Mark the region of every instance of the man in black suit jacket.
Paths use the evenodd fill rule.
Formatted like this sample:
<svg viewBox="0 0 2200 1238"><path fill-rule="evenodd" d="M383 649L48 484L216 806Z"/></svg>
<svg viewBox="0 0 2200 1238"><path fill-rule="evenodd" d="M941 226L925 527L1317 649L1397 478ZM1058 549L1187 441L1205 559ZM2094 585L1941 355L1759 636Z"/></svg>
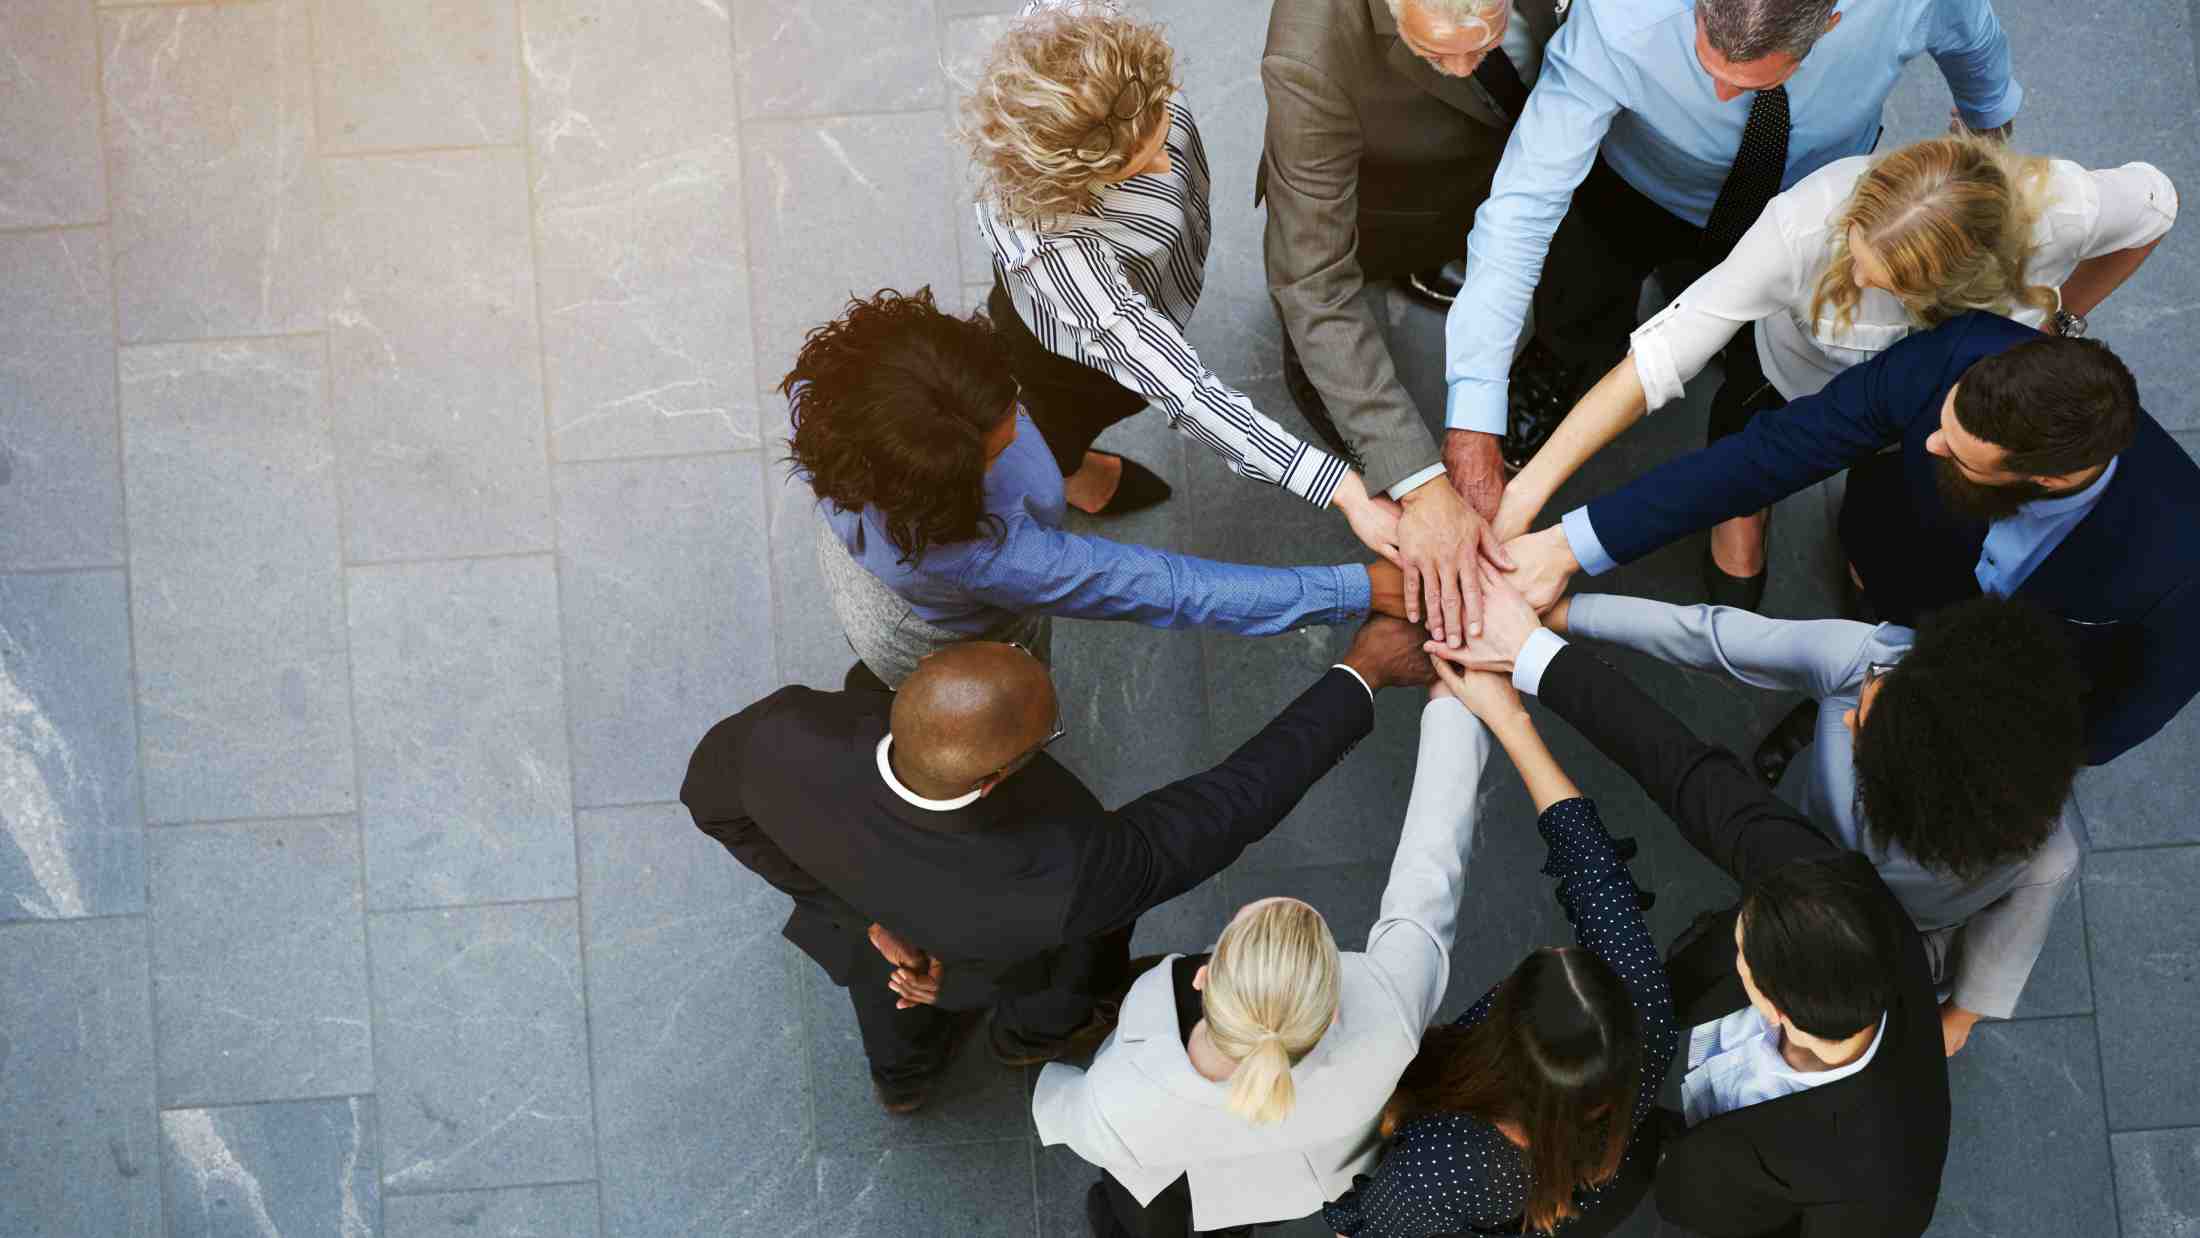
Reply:
<svg viewBox="0 0 2200 1238"><path fill-rule="evenodd" d="M1599 573L1734 515L1751 512L1847 468L1850 474L1839 526L1843 546L1876 617L1914 627L1920 615L1982 592L1982 586L2032 602L2062 619L2091 685L2086 699L2089 764L2103 764L2163 728L2200 687L2200 465L2141 407L2129 371L2097 342L2050 337L1996 315L1975 311L1910 337L1836 378L1820 392L1755 418L1743 432L1658 467L1628 485L1567 514L1561 525L1514 539L1515 583L1539 608L1551 604L1575 569Z"/></svg>
<svg viewBox="0 0 2200 1238"><path fill-rule="evenodd" d="M1388 618L1364 626L1346 657L1225 762L1109 811L1043 748L1063 732L1046 667L1017 646L971 641L930 655L897 694L786 687L713 727L694 755L681 795L699 827L796 902L784 933L850 993L881 1102L896 1113L921 1106L949 1059L957 1012L991 1008L993 1052L1007 1065L1056 1057L1093 1016L1095 997L1127 980L1128 940L1137 916L1218 872L1275 826L1311 786L1373 727L1373 691L1432 679L1419 628ZM929 973L920 1000L899 1000L891 987Z"/></svg>
<svg viewBox="0 0 2200 1238"><path fill-rule="evenodd" d="M1780 1234L1808 1238L1921 1235L1932 1217L1949 1139L1950 1101L1937 1001L1923 940L1865 857L1844 851L1758 781L1734 755L1710 746L1609 664L1541 627L1520 594L1493 578L1486 583L1485 636L1457 652L1428 646L1482 670L1510 665L1516 687L1539 698L1638 781L1699 851L1743 884L1740 908L1698 921L1703 931L1675 949L1668 965L1679 1022L1691 1026L1689 1066L1731 1042L1735 1015L1751 1007L1778 1031L1786 1082L1765 1087L1745 1073L1741 1087L1700 1084L1715 1100L1663 1139L1655 1189L1662 1216L1710 1238Z"/></svg>

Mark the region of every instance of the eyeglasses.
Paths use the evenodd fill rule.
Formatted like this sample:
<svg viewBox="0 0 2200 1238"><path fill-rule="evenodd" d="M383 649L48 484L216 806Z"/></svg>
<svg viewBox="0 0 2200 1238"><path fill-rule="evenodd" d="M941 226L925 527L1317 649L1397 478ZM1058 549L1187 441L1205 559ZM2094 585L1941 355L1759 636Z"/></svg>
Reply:
<svg viewBox="0 0 2200 1238"><path fill-rule="evenodd" d="M1105 161L1116 152L1120 143L1118 131L1123 126L1135 121L1146 112L1152 101L1142 77L1133 74L1121 87L1106 117L1083 135L1072 149L1073 157L1086 164L1096 165Z"/></svg>

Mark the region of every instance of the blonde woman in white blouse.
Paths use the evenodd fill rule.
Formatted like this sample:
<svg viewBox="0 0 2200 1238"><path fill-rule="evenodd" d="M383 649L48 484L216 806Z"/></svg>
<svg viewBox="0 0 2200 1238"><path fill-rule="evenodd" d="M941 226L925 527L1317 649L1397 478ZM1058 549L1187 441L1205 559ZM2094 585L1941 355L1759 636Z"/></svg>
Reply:
<svg viewBox="0 0 2200 1238"><path fill-rule="evenodd" d="M1726 384L1713 404L1710 439L1737 431L1756 412L1816 392L1842 370L1870 358L1908 335L1970 310L1985 309L2050 332L2083 333L2086 315L2136 271L2175 220L2177 191L2160 170L2144 162L2090 171L2073 162L2023 156L1983 139L1951 136L1922 141L1877 158L1853 157L1829 164L1773 199L1731 254L1631 335L1631 352L1583 397L1543 449L1508 487L1495 525L1501 538L1523 534L1552 494L1587 459L1647 412L1672 401L1714 356L1725 350ZM1765 512L1723 523L1714 532L1707 581L1717 601L1753 605L1763 590ZM1754 349L1736 334L1754 323Z"/></svg>

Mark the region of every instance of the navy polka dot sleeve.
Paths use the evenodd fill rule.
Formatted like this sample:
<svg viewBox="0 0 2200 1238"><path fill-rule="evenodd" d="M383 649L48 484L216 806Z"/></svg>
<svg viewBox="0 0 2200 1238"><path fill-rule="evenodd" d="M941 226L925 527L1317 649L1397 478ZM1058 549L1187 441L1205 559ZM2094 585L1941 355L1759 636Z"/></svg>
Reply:
<svg viewBox="0 0 2200 1238"><path fill-rule="evenodd" d="M1358 1176L1353 1189L1325 1209L1324 1219L1337 1233L1359 1238L1421 1238L1467 1231L1517 1229L1529 1192L1528 1169L1520 1152L1493 1125L1465 1114L1430 1114L1409 1123L1392 1142L1375 1174ZM1577 797L1550 806L1537 821L1549 851L1542 872L1559 880L1558 893L1579 945L1606 961L1622 979L1635 1003L1645 1049L1633 1118L1637 1129L1648 1115L1675 1050L1677 1031L1669 986L1659 953L1637 904L1633 882L1590 800ZM1494 992L1481 997L1456 1023L1471 1027L1487 1016ZM1577 1206L1585 1213L1596 1208L1601 1191L1578 1191Z"/></svg>

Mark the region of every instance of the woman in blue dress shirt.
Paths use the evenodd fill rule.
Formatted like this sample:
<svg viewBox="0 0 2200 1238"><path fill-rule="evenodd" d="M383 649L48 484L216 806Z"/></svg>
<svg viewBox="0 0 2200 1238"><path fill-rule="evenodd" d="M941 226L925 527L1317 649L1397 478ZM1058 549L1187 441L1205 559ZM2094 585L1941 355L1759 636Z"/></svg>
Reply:
<svg viewBox="0 0 2200 1238"><path fill-rule="evenodd" d="M1560 878L1559 898L1576 933L1577 945L1535 950L1453 1024L1429 1029L1383 1115L1382 1132L1392 1141L1378 1168L1324 1210L1326 1223L1347 1238L1415 1238L1451 1234L1602 1233L1625 1219L1648 1185L1651 1155L1635 1137L1651 1110L1678 1040L1670 988L1619 846L1546 748L1508 679L1485 671L1460 674L1439 658L1443 681L1482 719L1512 758L1539 813L1537 825L1549 849L1543 873Z"/></svg>
<svg viewBox="0 0 2200 1238"><path fill-rule="evenodd" d="M928 288L906 296L889 290L851 302L844 316L811 332L781 388L792 406L791 464L817 494L823 524L817 548L830 600L858 657L887 687L897 686L931 650L967 638L1015 641L1046 657L1049 616L1131 620L1157 627L1206 627L1241 635L1270 635L1310 625L1355 622L1370 613L1403 614L1400 572L1388 563L1271 568L1222 563L1066 531L1064 480L1047 445L1026 415L996 332L982 315L956 319L937 309Z"/></svg>

